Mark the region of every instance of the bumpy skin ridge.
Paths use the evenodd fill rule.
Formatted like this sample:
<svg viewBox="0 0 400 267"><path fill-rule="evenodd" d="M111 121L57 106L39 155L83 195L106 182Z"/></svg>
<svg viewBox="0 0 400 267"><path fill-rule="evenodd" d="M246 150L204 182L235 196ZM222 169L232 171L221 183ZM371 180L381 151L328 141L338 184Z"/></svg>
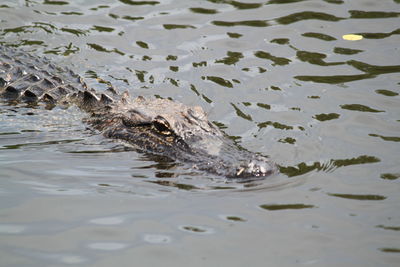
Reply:
<svg viewBox="0 0 400 267"><path fill-rule="evenodd" d="M193 168L229 178L258 179L263 178L275 172L276 166L267 158L239 148L213 124L209 122L205 113L201 107L189 107L180 103L165 99L146 99L142 97L131 98L127 91L121 94L111 87L102 93L88 87L80 76L68 69L53 65L48 59L36 57L22 51L0 46L0 98L12 104L26 102L34 105L44 103L46 108L50 109L57 105L69 106L74 104L89 115L84 121L94 129L98 130L106 137L122 141L133 146L136 150L157 155L165 156L174 160L191 163Z"/></svg>

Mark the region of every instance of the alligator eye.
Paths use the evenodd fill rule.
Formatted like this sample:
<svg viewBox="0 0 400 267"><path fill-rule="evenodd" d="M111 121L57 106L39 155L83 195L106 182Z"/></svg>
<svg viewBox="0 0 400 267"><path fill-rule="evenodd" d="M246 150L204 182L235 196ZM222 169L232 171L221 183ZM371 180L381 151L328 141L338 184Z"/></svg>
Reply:
<svg viewBox="0 0 400 267"><path fill-rule="evenodd" d="M153 123L154 127L161 133L165 135L169 135L173 132L172 131L168 122L166 119L160 116L158 116L154 119Z"/></svg>

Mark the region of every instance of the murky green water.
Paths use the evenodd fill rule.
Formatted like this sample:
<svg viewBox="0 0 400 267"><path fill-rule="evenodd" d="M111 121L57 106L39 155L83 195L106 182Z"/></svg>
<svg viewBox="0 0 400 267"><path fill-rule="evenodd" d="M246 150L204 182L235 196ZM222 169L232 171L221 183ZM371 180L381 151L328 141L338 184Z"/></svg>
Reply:
<svg viewBox="0 0 400 267"><path fill-rule="evenodd" d="M213 0L205 1L63 0L9 1L1 0L0 5L0 43L15 46L36 55L49 57L57 64L69 67L83 76L92 87L102 91L108 81L121 90L129 90L131 94L170 98L188 105L200 105L209 113L209 118L246 149L270 156L281 168L281 172L266 181L240 184L194 171L182 164L153 161L145 156L119 147L92 132L81 121L85 115L75 108L46 110L0 104L0 266L241 266L398 266L400 261L400 160L400 2L396 0L293 0L247 1ZM342 38L347 34L361 36L362 40L352 41Z"/></svg>

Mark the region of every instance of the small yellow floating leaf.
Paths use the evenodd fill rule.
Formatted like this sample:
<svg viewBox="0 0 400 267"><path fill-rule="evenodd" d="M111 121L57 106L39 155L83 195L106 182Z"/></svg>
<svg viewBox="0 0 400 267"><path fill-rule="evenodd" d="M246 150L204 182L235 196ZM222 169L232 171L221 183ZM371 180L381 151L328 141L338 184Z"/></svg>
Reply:
<svg viewBox="0 0 400 267"><path fill-rule="evenodd" d="M344 40L353 41L357 41L363 39L363 36L362 35L350 34L345 34L347 35L343 35L342 37Z"/></svg>

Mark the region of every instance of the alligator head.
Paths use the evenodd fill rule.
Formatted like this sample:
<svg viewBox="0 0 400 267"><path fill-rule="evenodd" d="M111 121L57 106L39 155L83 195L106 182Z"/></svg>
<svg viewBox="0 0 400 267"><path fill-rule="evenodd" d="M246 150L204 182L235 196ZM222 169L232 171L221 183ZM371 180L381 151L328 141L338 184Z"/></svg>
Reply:
<svg viewBox="0 0 400 267"><path fill-rule="evenodd" d="M140 97L133 99L123 97L116 104L109 104L106 113L103 108L93 112L87 122L97 129L102 131L105 136L109 138L121 140L140 151L157 155L165 156L172 159L192 164L193 168L231 178L261 179L273 173L276 169L274 164L267 158L240 148L213 124L209 121L201 106L191 107L166 99L147 99Z"/></svg>

